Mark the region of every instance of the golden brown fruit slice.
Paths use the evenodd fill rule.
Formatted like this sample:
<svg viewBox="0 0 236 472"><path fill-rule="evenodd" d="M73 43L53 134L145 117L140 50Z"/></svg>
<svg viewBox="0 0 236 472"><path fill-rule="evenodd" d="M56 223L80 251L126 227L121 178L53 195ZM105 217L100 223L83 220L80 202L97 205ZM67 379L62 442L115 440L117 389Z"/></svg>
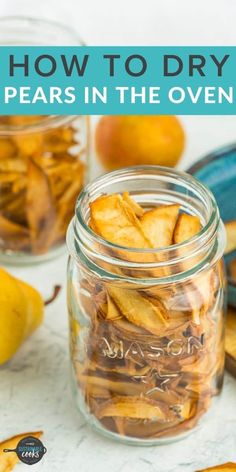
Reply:
<svg viewBox="0 0 236 472"><path fill-rule="evenodd" d="M4 138L0 138L0 159L7 159L13 157L16 153L16 149L13 143L10 139Z"/></svg>
<svg viewBox="0 0 236 472"><path fill-rule="evenodd" d="M143 232L141 225L133 210L130 205L125 202L120 195L116 194L104 196L97 199L90 204L91 220L92 225L96 232L104 239L118 245L130 248L150 248L151 244Z"/></svg>
<svg viewBox="0 0 236 472"><path fill-rule="evenodd" d="M233 221L226 222L225 225L226 232L227 238L227 243L225 251L225 254L227 254L235 250L236 250L236 220L231 220Z"/></svg>
<svg viewBox="0 0 236 472"><path fill-rule="evenodd" d="M232 260L231 260L228 266L229 274L231 279L236 282L236 258Z"/></svg>
<svg viewBox="0 0 236 472"><path fill-rule="evenodd" d="M210 305L214 291L213 286L213 271L207 271L206 273L200 274L193 279L193 282L186 288L185 292L192 311L192 318L198 325L200 322L200 315L204 314ZM184 214L181 214L178 219L174 233L173 241L176 244L182 243L190 239L200 231L201 227L200 219L196 216ZM194 257L181 263L182 270L187 270L194 266L198 263L198 258ZM180 256L185 254L185 248L178 252Z"/></svg>
<svg viewBox="0 0 236 472"><path fill-rule="evenodd" d="M20 440L28 436L32 436L38 438L44 433L41 431L36 431L38 432L34 432L24 433L20 434L5 440L0 443L0 472L8 472L12 471L15 466L19 461L17 454L14 452L4 452L5 449L15 449Z"/></svg>
<svg viewBox="0 0 236 472"><path fill-rule="evenodd" d="M196 216L184 214L180 214L175 228L173 240L174 244L178 244L188 240L190 239L200 231L201 227L200 219Z"/></svg>
<svg viewBox="0 0 236 472"><path fill-rule="evenodd" d="M160 301L158 308L157 305L153 305L151 302L136 291L132 290L109 286L108 291L109 294L125 318L126 318L132 323L145 329L150 332L154 334L160 335L168 324L168 318L167 313L161 303Z"/></svg>
<svg viewBox="0 0 236 472"><path fill-rule="evenodd" d="M52 200L52 196L48 179L44 172L33 160L29 160L28 171L28 184L26 197L27 207L27 218L29 226L31 243L32 245L32 252L39 254L45 252L50 244L49 240L51 240L51 231L56 215L55 205Z"/></svg>
<svg viewBox="0 0 236 472"><path fill-rule="evenodd" d="M236 309L229 307L228 309L226 321L226 335L225 340L226 360L226 367L232 374L232 375L236 376Z"/></svg>
<svg viewBox="0 0 236 472"><path fill-rule="evenodd" d="M144 213L144 209L132 198L130 196L128 192L124 192L122 196L124 201L130 206L136 215L136 216L141 217Z"/></svg>
<svg viewBox="0 0 236 472"><path fill-rule="evenodd" d="M29 244L29 231L24 227L7 219L4 216L0 215L0 237L3 241L7 241L8 248L11 249L21 249L28 246Z"/></svg>
<svg viewBox="0 0 236 472"><path fill-rule="evenodd" d="M236 472L236 463L231 462L227 462L227 463L221 465L210 467L206 469L202 469L202 470L196 472L232 472L232 471Z"/></svg>
<svg viewBox="0 0 236 472"><path fill-rule="evenodd" d="M108 294L107 301L107 312L106 319L109 320L118 320L122 318L122 316L116 305L113 301L109 295Z"/></svg>
<svg viewBox="0 0 236 472"><path fill-rule="evenodd" d="M144 233L151 243L153 248L164 247L172 245L173 234L177 219L179 210L179 205L168 205L159 207L148 211L142 216L140 220Z"/></svg>
<svg viewBox="0 0 236 472"><path fill-rule="evenodd" d="M98 419L105 417L124 417L140 419L147 419L159 421L166 421L166 416L164 412L160 407L159 403L152 400L146 399L148 398L143 399L139 397L117 396L99 406L97 415Z"/></svg>

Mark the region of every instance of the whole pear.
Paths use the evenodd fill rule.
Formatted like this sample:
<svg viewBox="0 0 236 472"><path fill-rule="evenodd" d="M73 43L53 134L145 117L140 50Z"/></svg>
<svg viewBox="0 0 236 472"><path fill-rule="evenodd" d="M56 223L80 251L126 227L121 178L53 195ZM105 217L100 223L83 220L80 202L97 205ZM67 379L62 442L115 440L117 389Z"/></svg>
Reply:
<svg viewBox="0 0 236 472"><path fill-rule="evenodd" d="M28 284L16 278L0 267L0 305L1 309L0 314L0 364L7 362L16 352L20 347L25 339L34 332L41 323L42 323L44 314L44 303L42 298L38 291Z"/></svg>

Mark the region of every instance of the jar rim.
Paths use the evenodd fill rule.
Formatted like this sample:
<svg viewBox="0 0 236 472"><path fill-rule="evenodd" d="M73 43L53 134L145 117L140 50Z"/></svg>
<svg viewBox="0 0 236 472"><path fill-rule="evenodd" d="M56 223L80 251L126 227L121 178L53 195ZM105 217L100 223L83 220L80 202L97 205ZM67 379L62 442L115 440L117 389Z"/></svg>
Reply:
<svg viewBox="0 0 236 472"><path fill-rule="evenodd" d="M116 251L127 251L127 253L134 255L163 255L168 251L170 258L169 262L165 261L151 262L139 262L135 263L105 255L105 260L112 264L116 263L123 267L137 267L144 269L167 266L172 264L181 262L189 257L194 257L202 249L204 245L212 243L215 239L220 223L219 211L214 197L211 191L203 184L190 175L185 172L160 166L137 166L125 168L104 174L87 185L82 191L77 200L74 219L72 224L76 242L79 246L83 245L85 241L90 250L95 242L104 248L107 253L112 254ZM147 248L143 249L126 247L107 241L95 233L86 222L80 209L86 199L87 201L95 195L98 190L101 195L107 184L129 177L133 179L134 175L141 178L156 177L163 175L173 179L184 182L189 186L193 188L204 197L209 205L209 219L197 234L187 241L169 246L157 248ZM70 236L71 228L69 228L67 241L70 253L76 256ZM183 253L186 252L186 256L179 257L177 254ZM102 254L102 257L104 261L104 254Z"/></svg>
<svg viewBox="0 0 236 472"><path fill-rule="evenodd" d="M41 120L40 118L34 122L21 125L14 125L8 124L0 125L0 137L11 136L41 132L45 132L52 129L69 124L70 122L75 120L79 115L40 115ZM34 115L29 115L32 116Z"/></svg>
<svg viewBox="0 0 236 472"><path fill-rule="evenodd" d="M195 242L208 231L215 219L219 214L215 198L210 189L196 179L191 175L185 172L177 170L171 170L170 168L162 166L153 166L137 166L122 168L122 169L106 173L89 183L85 187L80 194L76 203L76 210L81 204L84 198L90 194L94 187L100 188L101 184L111 177L120 178L125 175L130 174L136 171L146 171L155 170L167 172L170 176L183 178L203 191L208 198L212 206L211 209L211 214L207 224L194 236L188 240L184 242L154 249L155 248L146 248L142 249L138 248L129 248L107 241L98 235L87 225L80 212L75 212L79 222L83 227L87 229L89 233L101 242L105 243L108 248L113 249L126 249L130 252L138 253L145 253L162 252L167 250L175 250L189 245L193 242Z"/></svg>
<svg viewBox="0 0 236 472"><path fill-rule="evenodd" d="M1 16L0 21L0 25L13 26L17 25L22 26L24 33L27 23L29 27L31 24L34 28L36 27L40 27L40 30L44 25L50 28L53 28L59 32L68 34L68 38L69 36L76 42L70 45L82 46L86 45L74 29L61 22L41 17L33 17L26 15L4 15L6 16ZM54 44L48 44L44 42L42 44L41 41L38 45L34 43L35 46L55 46L60 44L57 42ZM0 32L0 45L10 45L5 42L6 41L2 42L1 37L1 33ZM29 43L25 44L23 46L29 46L33 44ZM18 46L20 44L14 44ZM11 43L12 47L14 45Z"/></svg>
<svg viewBox="0 0 236 472"><path fill-rule="evenodd" d="M68 38L69 44L79 46L86 45L75 30L65 24L52 20L21 15L8 15L0 18L0 46L9 45L9 42L6 38L5 34L8 28L14 30L14 37L10 41L10 46L17 45L16 35L23 33L24 38L20 44L31 46L32 44L32 36L29 40L25 39L27 36L27 32L33 29L35 33L33 43L34 46L47 46L45 45L55 46L60 44L60 37L63 35ZM7 136L45 131L49 128L52 128L64 125L73 120L77 116L53 115L47 115L47 118L35 120L35 122L22 125L0 125L0 136ZM46 27L50 34L50 44L47 44L47 35L42 33ZM37 30L39 33L39 40L37 44ZM56 42L51 43L54 37L56 38ZM6 27L6 31L2 30ZM40 38L46 38L43 40Z"/></svg>

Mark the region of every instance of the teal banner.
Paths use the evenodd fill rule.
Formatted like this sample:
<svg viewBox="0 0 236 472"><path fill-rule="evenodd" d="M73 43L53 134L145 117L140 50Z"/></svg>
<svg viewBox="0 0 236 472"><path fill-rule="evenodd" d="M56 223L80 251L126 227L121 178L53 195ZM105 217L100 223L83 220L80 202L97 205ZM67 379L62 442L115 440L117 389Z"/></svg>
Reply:
<svg viewBox="0 0 236 472"><path fill-rule="evenodd" d="M1 115L10 115L14 114L37 115L60 114L64 115L97 114L137 114L230 115L235 115L236 87L236 47L80 47L22 47L6 47L0 47L0 105Z"/></svg>

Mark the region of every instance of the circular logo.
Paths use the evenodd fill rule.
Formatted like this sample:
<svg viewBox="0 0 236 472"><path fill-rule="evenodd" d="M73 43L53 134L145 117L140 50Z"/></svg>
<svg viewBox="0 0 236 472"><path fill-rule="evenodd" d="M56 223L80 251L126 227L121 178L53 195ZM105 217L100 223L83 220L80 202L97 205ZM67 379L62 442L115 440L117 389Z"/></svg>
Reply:
<svg viewBox="0 0 236 472"><path fill-rule="evenodd" d="M40 461L47 450L46 449L41 441L37 438L32 436L28 436L20 440L15 450L16 453L20 461L21 461L26 464L31 465L36 463Z"/></svg>

